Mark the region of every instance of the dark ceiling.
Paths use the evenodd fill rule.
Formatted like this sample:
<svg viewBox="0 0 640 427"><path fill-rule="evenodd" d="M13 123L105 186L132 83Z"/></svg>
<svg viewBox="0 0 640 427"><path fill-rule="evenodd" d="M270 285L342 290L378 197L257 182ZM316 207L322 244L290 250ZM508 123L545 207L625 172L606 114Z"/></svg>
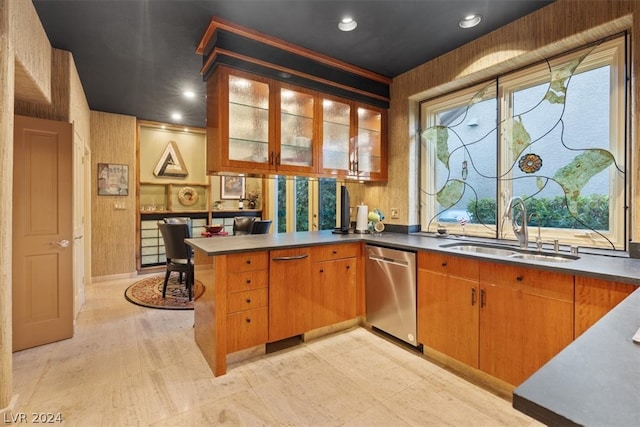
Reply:
<svg viewBox="0 0 640 427"><path fill-rule="evenodd" d="M194 52L213 15L389 77L398 75L553 2L549 0L215 0L206 1L186 0L32 0L52 46L72 53L91 109L135 116L141 119L200 127L205 125L205 88L200 72L203 58ZM471 13L482 14L483 20L477 27L465 30L458 27L458 20ZM337 23L347 13L359 23L354 31L346 33L337 30ZM182 97L184 89L195 90L197 97L191 100ZM181 112L183 117L180 121L170 119L173 111Z"/></svg>

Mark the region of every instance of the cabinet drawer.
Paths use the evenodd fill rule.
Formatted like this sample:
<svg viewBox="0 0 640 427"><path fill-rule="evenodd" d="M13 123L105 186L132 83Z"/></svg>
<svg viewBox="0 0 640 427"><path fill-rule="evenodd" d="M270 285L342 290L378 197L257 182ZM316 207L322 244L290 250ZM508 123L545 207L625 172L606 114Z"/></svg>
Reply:
<svg viewBox="0 0 640 427"><path fill-rule="evenodd" d="M268 336L268 308L265 307L256 309L227 315L227 348L226 352L230 353L247 348L266 343Z"/></svg>
<svg viewBox="0 0 640 427"><path fill-rule="evenodd" d="M330 261L335 259L352 258L357 257L359 253L360 244L340 244L338 245L330 245L316 246L311 248L312 252L311 251L312 262Z"/></svg>
<svg viewBox="0 0 640 427"><path fill-rule="evenodd" d="M268 304L268 288L263 288L250 291L231 293L227 294L227 313L232 313L254 309L261 307L266 307Z"/></svg>
<svg viewBox="0 0 640 427"><path fill-rule="evenodd" d="M251 252L227 255L227 271L230 273L267 269L269 260L267 251L262 251L258 252Z"/></svg>
<svg viewBox="0 0 640 427"><path fill-rule="evenodd" d="M229 273L227 276L227 292L238 292L251 290L261 288L268 288L268 270L254 270L256 271L251 271L236 273Z"/></svg>
<svg viewBox="0 0 640 427"><path fill-rule="evenodd" d="M454 277L466 278L473 280L478 280L479 274L479 261L440 253L418 252L418 268Z"/></svg>
<svg viewBox="0 0 640 427"><path fill-rule="evenodd" d="M556 299L569 301L573 303L574 297L574 279L573 275L540 270L517 266L489 263L480 263L480 285L486 285L487 284L509 289L520 290L527 293Z"/></svg>

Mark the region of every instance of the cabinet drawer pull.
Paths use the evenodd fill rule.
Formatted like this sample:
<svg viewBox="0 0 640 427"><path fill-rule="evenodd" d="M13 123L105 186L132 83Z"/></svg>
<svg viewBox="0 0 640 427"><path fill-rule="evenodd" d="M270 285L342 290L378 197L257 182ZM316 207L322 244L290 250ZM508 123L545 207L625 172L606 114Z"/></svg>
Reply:
<svg viewBox="0 0 640 427"><path fill-rule="evenodd" d="M522 282L523 280L523 276L520 275L516 277L516 279L518 282Z"/></svg>
<svg viewBox="0 0 640 427"><path fill-rule="evenodd" d="M270 154L269 164L272 165L274 164L274 154L273 150Z"/></svg>
<svg viewBox="0 0 640 427"><path fill-rule="evenodd" d="M280 165L280 158L281 156L279 152L276 156L276 165Z"/></svg>
<svg viewBox="0 0 640 427"><path fill-rule="evenodd" d="M350 265L347 265L346 268L348 271L350 269Z"/></svg>
<svg viewBox="0 0 640 427"><path fill-rule="evenodd" d="M442 267L446 267L447 266L447 262L445 261L444 260L441 264Z"/></svg>
<svg viewBox="0 0 640 427"><path fill-rule="evenodd" d="M471 290L471 305L474 306L476 302L476 290L477 289L473 288Z"/></svg>
<svg viewBox="0 0 640 427"><path fill-rule="evenodd" d="M249 285L252 283L251 279L246 279L246 284Z"/></svg>
<svg viewBox="0 0 640 427"><path fill-rule="evenodd" d="M283 261L296 260L303 259L308 257L308 254L301 254L303 255L292 256L288 256L276 257L272 258L272 260L277 261Z"/></svg>
<svg viewBox="0 0 640 427"><path fill-rule="evenodd" d="M247 265L251 264L251 260L249 259L248 259L246 260L246 264L249 264Z"/></svg>
<svg viewBox="0 0 640 427"><path fill-rule="evenodd" d="M338 251L336 250L332 250L332 254L334 254L334 255L338 253Z"/></svg>
<svg viewBox="0 0 640 427"><path fill-rule="evenodd" d="M251 318L246 318L245 321L246 319L246 323L251 323Z"/></svg>
<svg viewBox="0 0 640 427"><path fill-rule="evenodd" d="M320 273L324 273L324 269L320 269L319 271Z"/></svg>
<svg viewBox="0 0 640 427"><path fill-rule="evenodd" d="M251 299L249 298L247 298L246 301L247 304L250 304L251 303Z"/></svg>
<svg viewBox="0 0 640 427"><path fill-rule="evenodd" d="M480 293L480 307L482 308L486 306L486 294L485 290L481 290Z"/></svg>

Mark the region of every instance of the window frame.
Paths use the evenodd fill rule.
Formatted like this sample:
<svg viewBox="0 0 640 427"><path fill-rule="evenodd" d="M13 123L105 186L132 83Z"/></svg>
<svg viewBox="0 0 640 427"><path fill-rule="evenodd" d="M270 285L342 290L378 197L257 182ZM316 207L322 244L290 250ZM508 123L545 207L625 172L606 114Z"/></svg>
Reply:
<svg viewBox="0 0 640 427"><path fill-rule="evenodd" d="M511 100L514 92L549 81L550 70L559 64L563 64L590 52L571 75L574 75L606 65L610 67L609 150L625 173L621 174L613 168L609 176L609 230L601 233L611 241L615 250L626 250L629 219L627 210L630 179L628 164L628 86L627 79L628 55L625 36L604 41L595 46L584 47L543 62L501 75L496 80L497 111L496 116L497 125L496 142L497 175L496 214L495 234L485 226L474 224L467 224L464 229L466 234L478 237L501 238L515 241L515 236L508 221L502 220L512 191L511 172L505 174L513 164L510 151L506 146L501 124L505 117L511 117ZM493 79L420 103L420 122L423 130L435 124L435 117L440 111L466 105L479 90L493 83ZM544 242L559 239L565 244L612 249L612 245L590 229L563 229L542 227L539 231ZM434 144L424 144L420 145L420 188L431 194L435 194L435 174L428 171L435 171L436 158ZM434 232L438 225L437 220L429 221L437 215L435 203L430 203L419 190L421 203L420 220L422 232ZM455 223L447 223L447 228L451 234L462 234L462 227ZM530 230L530 242L537 236L537 228Z"/></svg>

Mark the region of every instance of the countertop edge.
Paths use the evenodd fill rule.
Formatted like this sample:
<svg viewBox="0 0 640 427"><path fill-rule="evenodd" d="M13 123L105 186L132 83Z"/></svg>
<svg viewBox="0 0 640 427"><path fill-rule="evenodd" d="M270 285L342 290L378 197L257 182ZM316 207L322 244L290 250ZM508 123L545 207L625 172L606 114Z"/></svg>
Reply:
<svg viewBox="0 0 640 427"><path fill-rule="evenodd" d="M474 241L448 238L438 238L417 234L385 233L380 237L369 234L334 234L329 230L323 231L269 234L226 237L194 238L185 240L191 247L212 256L263 250L270 250L343 243L358 242L412 251L424 251L436 253L444 253L470 259L483 260L508 265L529 267L537 269L625 283L640 287L640 260L602 255L580 254L580 259L567 263L551 263L520 259L512 259L504 257L458 251L442 247L443 244L467 242Z"/></svg>

